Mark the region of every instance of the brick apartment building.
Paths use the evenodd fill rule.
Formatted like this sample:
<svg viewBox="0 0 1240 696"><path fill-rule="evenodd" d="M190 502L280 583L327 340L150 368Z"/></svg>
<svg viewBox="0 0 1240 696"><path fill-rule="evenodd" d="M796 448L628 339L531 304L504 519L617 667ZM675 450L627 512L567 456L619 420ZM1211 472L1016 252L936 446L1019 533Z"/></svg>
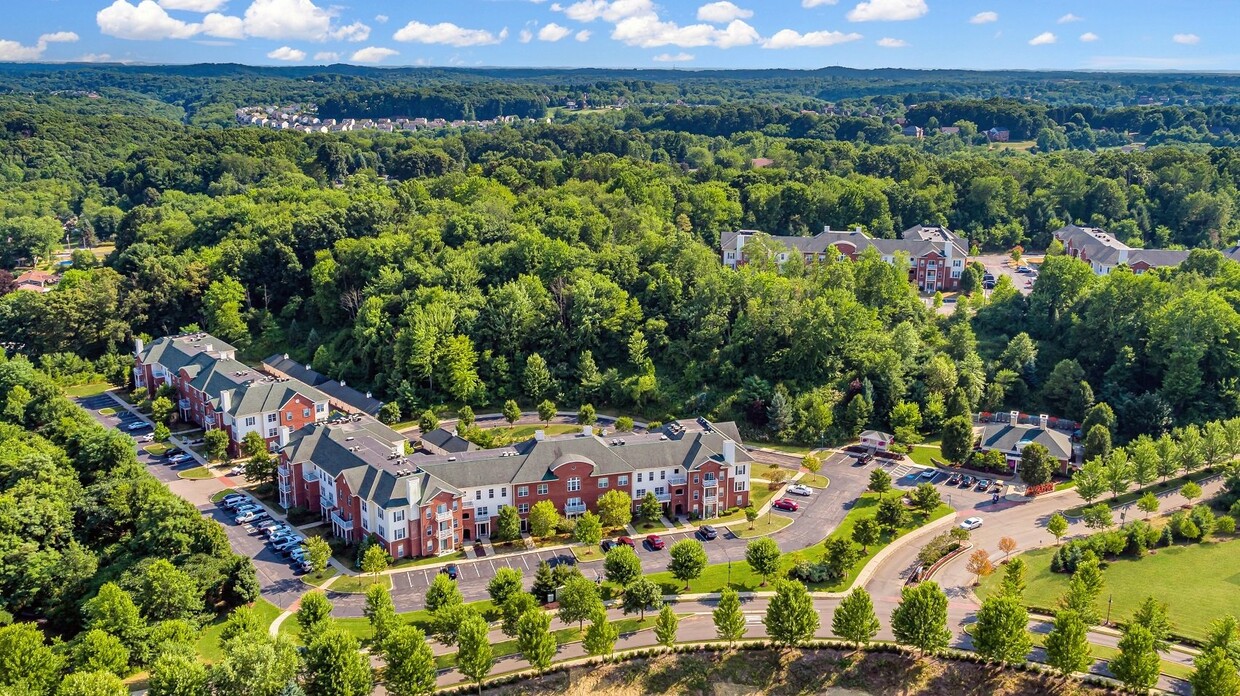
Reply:
<svg viewBox="0 0 1240 696"><path fill-rule="evenodd" d="M748 505L751 461L732 423L673 422L658 432L609 437L586 426L580 434L549 438L542 435L510 447L462 452L454 455L406 454L404 438L377 422L359 415L310 425L296 432L281 431L281 463L277 472L281 506L302 506L330 520L333 535L353 542L374 533L394 557L432 556L455 551L493 533L501 505L515 506L526 529L529 510L538 501L549 500L568 518L595 509L598 498L611 490L624 490L637 502L652 491L670 515L716 516L729 508Z"/></svg>
<svg viewBox="0 0 1240 696"><path fill-rule="evenodd" d="M309 424L326 420L330 411L329 396L295 379L271 376L251 368L235 359L235 348L205 333L162 337L146 345L140 338L135 341L135 385L146 389L152 397L163 384L170 384L177 392L176 402L179 418L208 430L220 428L229 434L229 453L233 456L240 454L240 446L248 432L257 432L274 448L278 442L280 428L298 430Z"/></svg>
<svg viewBox="0 0 1240 696"><path fill-rule="evenodd" d="M826 261L830 248L840 258L846 257L855 260L868 248L875 248L886 263L894 263L898 255L903 254L909 259L909 280L923 293L958 290L961 276L968 263L968 250L966 242L946 228L918 225L904 231L899 239L875 239L859 229L849 231L831 230L829 226L822 232L811 237L799 236L770 236L771 240L787 249L774 259L781 264L787 260L790 254L799 253L806 263ZM722 233L720 241L722 260L725 265L735 268L747 262L744 247L758 232L750 230Z"/></svg>

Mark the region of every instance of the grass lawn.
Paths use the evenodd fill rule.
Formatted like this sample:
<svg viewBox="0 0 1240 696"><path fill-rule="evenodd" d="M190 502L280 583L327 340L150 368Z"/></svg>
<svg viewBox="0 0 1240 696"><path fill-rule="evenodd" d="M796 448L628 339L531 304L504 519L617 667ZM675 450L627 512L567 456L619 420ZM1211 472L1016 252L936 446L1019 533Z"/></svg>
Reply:
<svg viewBox="0 0 1240 696"><path fill-rule="evenodd" d="M1193 670L1189 667L1168 661L1162 660L1160 666L1160 671L1166 675L1186 680L1191 676ZM1109 661L1119 654L1118 649L1089 643L1091 655L1096 659ZM1045 647L1046 634L1031 633L1032 644L1037 647ZM972 625L964 629L971 634Z"/></svg>
<svg viewBox="0 0 1240 696"><path fill-rule="evenodd" d="M466 555L464 551L457 551L450 554L434 557L421 557L417 558L409 557L399 559L390 566L392 568L399 568L420 566L464 560L466 559ZM350 558L349 563L354 562Z"/></svg>
<svg viewBox="0 0 1240 696"><path fill-rule="evenodd" d="M105 416L111 416L117 414L117 409L110 407L106 407L97 410L99 414Z"/></svg>
<svg viewBox="0 0 1240 696"><path fill-rule="evenodd" d="M729 528L735 535L741 538L751 538L761 536L775 532L787 526L793 522L792 518L776 514L766 514L755 521L751 530L748 524L735 525Z"/></svg>
<svg viewBox="0 0 1240 696"><path fill-rule="evenodd" d="M731 568L725 563L709 565L700 577L692 581L688 590L668 572L649 574L649 578L661 586L664 594L718 592L727 585L738 591L756 591L762 583L762 578L754 573L746 562L737 561L731 564ZM814 591L838 591L849 587L860 571L878 552L893 540L930 522L953 513L954 509L944 504L928 516L921 513L911 513L909 525L897 531L894 535L884 534L879 543L871 545L865 555L856 563L843 580L837 583L811 583L808 588ZM879 498L876 494L867 492L859 498L840 525L829 537L850 537L857 520L876 515ZM780 575L786 574L795 565L797 556L814 562L822 556L823 548L821 544L816 544L808 550L784 555Z"/></svg>
<svg viewBox="0 0 1240 696"><path fill-rule="evenodd" d="M183 479L193 479L197 480L213 478L213 475L209 469L203 466L198 466L178 473L178 476Z"/></svg>
<svg viewBox="0 0 1240 696"><path fill-rule="evenodd" d="M320 587L328 580L336 575L338 571L334 566L329 565L319 574L306 574L301 576L301 581L313 587Z"/></svg>
<svg viewBox="0 0 1240 696"><path fill-rule="evenodd" d="M576 557L577 561L581 563L604 560L604 555L599 545L594 545L586 546L581 545L572 547L572 554Z"/></svg>
<svg viewBox="0 0 1240 696"><path fill-rule="evenodd" d="M1211 622L1227 611L1234 611L1236 582L1240 574L1240 546L1234 540L1160 548L1153 554L1138 560L1126 558L1110 562L1104 571L1105 585L1103 596L1112 599L1112 621L1125 622L1144 599L1152 595L1169 606L1173 633L1195 640L1204 640ZM1049 569L1053 548L1028 551L1023 557L1028 565L1025 602L1032 607L1053 608L1067 587L1069 575L1052 573ZM977 592L980 598L998 590L1001 572L984 579ZM1191 578L1191 591L1186 591L1185 583Z"/></svg>
<svg viewBox="0 0 1240 696"><path fill-rule="evenodd" d="M203 628L198 641L197 647L199 655L208 662L216 661L222 657L219 641L226 617L220 617ZM278 606L260 598L253 606L263 627L267 627L283 612Z"/></svg>
<svg viewBox="0 0 1240 696"><path fill-rule="evenodd" d="M333 624L345 630L361 641L366 642L372 638L372 630L366 618L362 617L332 619ZM431 615L426 610L402 613L397 615L398 620L403 624L410 624L415 625L425 631L429 631ZM499 612L489 599L477 602L467 603L467 606L481 613L484 619L490 622L498 621L500 617ZM300 636L300 627L293 616L280 625L279 632L290 637L298 644L302 644Z"/></svg>
<svg viewBox="0 0 1240 696"><path fill-rule="evenodd" d="M154 443L143 447L144 451L153 456L163 456L170 448L170 446L164 443Z"/></svg>
<svg viewBox="0 0 1240 696"><path fill-rule="evenodd" d="M105 382L77 385L64 388L64 394L68 397L75 397L79 398L96 396L105 392L113 388L112 384Z"/></svg>
<svg viewBox="0 0 1240 696"><path fill-rule="evenodd" d="M381 575L377 577L373 577L369 575L347 575L339 578L329 589L334 592L360 594L364 594L369 587L373 584L384 584L391 590L392 584L391 575Z"/></svg>
<svg viewBox="0 0 1240 696"><path fill-rule="evenodd" d="M1153 492L1157 495L1168 491L1177 490L1189 481L1199 482L1214 475L1216 473L1203 470L1192 474L1170 479L1164 483L1156 483L1121 495L1116 498L1107 497L1096 500L1095 503L1106 503L1114 507L1125 505L1134 502L1147 492ZM1069 517L1081 517L1086 506L1083 504L1066 510L1064 514Z"/></svg>
<svg viewBox="0 0 1240 696"><path fill-rule="evenodd" d="M766 483L751 483L751 489L749 497L750 505L759 510L773 497L778 488L772 491ZM728 515L722 515L716 518L690 520L690 524L697 526L705 524L722 524L745 519L744 509L742 509Z"/></svg>
<svg viewBox="0 0 1240 696"><path fill-rule="evenodd" d="M916 445L911 447L908 456L914 463L925 466L935 466L931 460L932 457L941 461L945 461L940 448L937 444L930 446Z"/></svg>
<svg viewBox="0 0 1240 696"><path fill-rule="evenodd" d="M1068 479L1070 480L1057 482L1054 489L1056 491L1066 490L1071 488L1075 488L1076 484L1074 480Z"/></svg>
<svg viewBox="0 0 1240 696"><path fill-rule="evenodd" d="M829 479L821 474L808 473L804 473L797 482L818 489L826 489L829 485Z"/></svg>
<svg viewBox="0 0 1240 696"><path fill-rule="evenodd" d="M750 444L756 447L769 449L796 455L805 455L810 453L814 449L810 447L781 443L767 442L751 442Z"/></svg>
<svg viewBox="0 0 1240 696"><path fill-rule="evenodd" d="M226 488L212 495L210 499L213 503L219 502L221 500L226 496L230 494L237 493L235 489L230 488Z"/></svg>
<svg viewBox="0 0 1240 696"><path fill-rule="evenodd" d="M634 520L632 524L635 529L640 533L660 533L674 531L665 525L660 521L650 522Z"/></svg>
<svg viewBox="0 0 1240 696"><path fill-rule="evenodd" d="M546 436L550 437L554 436L581 432L581 426L565 424L533 424L512 426L506 425L487 429L493 437L492 447L502 447L513 443L522 442L533 438L536 430L543 430Z"/></svg>

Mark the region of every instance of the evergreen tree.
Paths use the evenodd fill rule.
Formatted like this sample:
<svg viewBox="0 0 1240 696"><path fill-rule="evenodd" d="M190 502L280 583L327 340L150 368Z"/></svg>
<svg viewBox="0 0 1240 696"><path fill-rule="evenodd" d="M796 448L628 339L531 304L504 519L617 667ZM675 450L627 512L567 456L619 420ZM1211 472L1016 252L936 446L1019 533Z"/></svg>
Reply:
<svg viewBox="0 0 1240 696"><path fill-rule="evenodd" d="M841 638L855 644L858 648L869 643L875 636L880 628L870 595L862 588L857 587L841 601L832 618L832 631Z"/></svg>
<svg viewBox="0 0 1240 696"><path fill-rule="evenodd" d="M550 601L548 598L554 594L558 586L554 578L552 570L549 564L545 561L541 561L536 570L531 592L539 603L544 603Z"/></svg>
<svg viewBox="0 0 1240 696"><path fill-rule="evenodd" d="M1011 558L1005 565L1001 589L1002 594L1014 597L1018 599L1022 598L1026 589L1026 564L1022 557Z"/></svg>
<svg viewBox="0 0 1240 696"><path fill-rule="evenodd" d="M731 588L724 588L721 593L716 607L712 613L714 625L719 639L727 641L730 645L743 637L746 629L746 621L741 609L739 594Z"/></svg>
<svg viewBox="0 0 1240 696"><path fill-rule="evenodd" d="M812 599L804 585L798 581L786 580L776 580L773 586L776 595L770 600L763 622L769 637L775 642L791 648L802 642L812 639L819 626L819 616L814 608Z"/></svg>

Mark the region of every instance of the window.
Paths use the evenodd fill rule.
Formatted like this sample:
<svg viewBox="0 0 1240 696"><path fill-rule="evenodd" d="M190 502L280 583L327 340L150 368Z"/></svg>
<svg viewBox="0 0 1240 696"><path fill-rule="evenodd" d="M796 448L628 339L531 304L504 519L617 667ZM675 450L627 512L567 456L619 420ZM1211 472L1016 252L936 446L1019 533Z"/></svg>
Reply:
<svg viewBox="0 0 1240 696"><path fill-rule="evenodd" d="M475 491L475 500L481 500L482 498L482 492L480 488L479 490Z"/></svg>
<svg viewBox="0 0 1240 696"><path fill-rule="evenodd" d="M245 425L251 427L256 424L256 417L247 417L245 420Z"/></svg>
<svg viewBox="0 0 1240 696"><path fill-rule="evenodd" d="M308 409L303 409L303 417L307 419L310 415L310 410Z"/></svg>
<svg viewBox="0 0 1240 696"><path fill-rule="evenodd" d="M737 465L735 468L735 476L741 476L745 475L747 469L745 465Z"/></svg>
<svg viewBox="0 0 1240 696"><path fill-rule="evenodd" d="M666 479L666 471L662 470L659 473L659 480L661 481Z"/></svg>
<svg viewBox="0 0 1240 696"><path fill-rule="evenodd" d="M316 413L324 413L326 409L326 405L321 403L320 403L315 406Z"/></svg>
<svg viewBox="0 0 1240 696"><path fill-rule="evenodd" d="M679 473L679 468L674 468L673 470L673 474L676 475L680 474Z"/></svg>
<svg viewBox="0 0 1240 696"><path fill-rule="evenodd" d="M666 489L661 486L654 488L655 496L661 496L665 495Z"/></svg>
<svg viewBox="0 0 1240 696"><path fill-rule="evenodd" d="M275 437L277 433L277 432L276 428L270 428L267 432L267 436L268 438Z"/></svg>
<svg viewBox="0 0 1240 696"><path fill-rule="evenodd" d="M601 489L605 489L609 487L609 478L600 478L597 483L597 487Z"/></svg>
<svg viewBox="0 0 1240 696"><path fill-rule="evenodd" d="M476 515L477 519L484 519L490 517L488 508L484 506L476 509Z"/></svg>
<svg viewBox="0 0 1240 696"><path fill-rule="evenodd" d="M699 484L700 480L698 479L700 479L699 475L695 474L693 477L693 483L695 484Z"/></svg>
<svg viewBox="0 0 1240 696"><path fill-rule="evenodd" d="M627 487L629 484L629 479L627 475L620 475L617 480L617 487Z"/></svg>
<svg viewBox="0 0 1240 696"><path fill-rule="evenodd" d="M405 510L396 510L393 514L392 518L394 522L403 522L405 519Z"/></svg>
<svg viewBox="0 0 1240 696"><path fill-rule="evenodd" d="M507 498L507 489L508 488L504 487L500 489L501 491L501 497L503 498Z"/></svg>
<svg viewBox="0 0 1240 696"><path fill-rule="evenodd" d="M272 414L268 414L266 419L268 423L274 423L278 422L278 415L273 413Z"/></svg>
<svg viewBox="0 0 1240 696"><path fill-rule="evenodd" d="M547 495L549 491L548 484L538 484L537 489L537 495Z"/></svg>
<svg viewBox="0 0 1240 696"><path fill-rule="evenodd" d="M567 482L567 491L572 492L579 491L581 488L581 481L580 477L570 477Z"/></svg>
<svg viewBox="0 0 1240 696"><path fill-rule="evenodd" d="M361 501L360 510L363 515L367 514L368 510L368 504L365 500Z"/></svg>
<svg viewBox="0 0 1240 696"><path fill-rule="evenodd" d="M489 489L488 492L488 499L494 499L495 497L495 489Z"/></svg>
<svg viewBox="0 0 1240 696"><path fill-rule="evenodd" d="M695 501L699 500L699 491L694 490L693 495L693 500Z"/></svg>
<svg viewBox="0 0 1240 696"><path fill-rule="evenodd" d="M291 421L293 420L293 416L292 412L286 412L286 421L292 422Z"/></svg>
<svg viewBox="0 0 1240 696"><path fill-rule="evenodd" d="M738 480L734 482L734 492L742 492L746 489L743 481Z"/></svg>
<svg viewBox="0 0 1240 696"><path fill-rule="evenodd" d="M519 514L527 514L529 511L529 503L519 503L517 507Z"/></svg>
<svg viewBox="0 0 1240 696"><path fill-rule="evenodd" d="M636 497L636 498L640 499L645 497L646 491L645 489L638 489L635 491Z"/></svg>
<svg viewBox="0 0 1240 696"><path fill-rule="evenodd" d="M529 491L528 486L521 486L517 488L517 497L527 497L529 493L527 492Z"/></svg>
<svg viewBox="0 0 1240 696"><path fill-rule="evenodd" d="M433 517L433 513L431 509L427 507L426 513L426 517L429 519Z"/></svg>
<svg viewBox="0 0 1240 696"><path fill-rule="evenodd" d="M636 482L640 484L643 480L643 474L642 472L638 472L636 476Z"/></svg>

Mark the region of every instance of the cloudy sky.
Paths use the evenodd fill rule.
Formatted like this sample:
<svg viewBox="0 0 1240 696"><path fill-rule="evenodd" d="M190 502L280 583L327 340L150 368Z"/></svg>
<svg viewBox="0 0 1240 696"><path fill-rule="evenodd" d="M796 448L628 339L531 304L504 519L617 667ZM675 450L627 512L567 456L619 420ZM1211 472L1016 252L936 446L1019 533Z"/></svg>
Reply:
<svg viewBox="0 0 1240 696"><path fill-rule="evenodd" d="M1240 70L1240 51L1233 46L1238 16L1230 0L586 0L165 0L5 0L0 25L0 61L114 61L160 63L235 62L251 64L484 65L491 66L805 68L838 65L854 67Z"/></svg>

